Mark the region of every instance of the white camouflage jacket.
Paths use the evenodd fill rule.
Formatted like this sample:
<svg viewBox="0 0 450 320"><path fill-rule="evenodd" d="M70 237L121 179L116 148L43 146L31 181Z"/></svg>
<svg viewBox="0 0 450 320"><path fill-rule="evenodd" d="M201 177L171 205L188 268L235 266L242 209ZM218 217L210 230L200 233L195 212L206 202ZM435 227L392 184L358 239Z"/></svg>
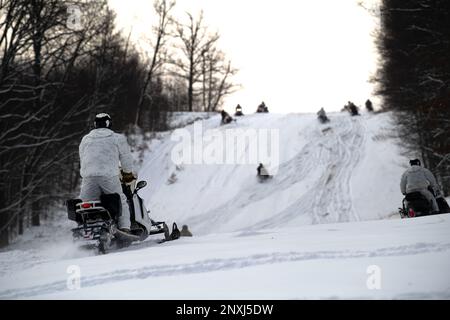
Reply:
<svg viewBox="0 0 450 320"><path fill-rule="evenodd" d="M130 147L124 135L116 133L109 129L105 128L101 128L93 130L82 139L79 148L80 161L81 167L80 173L83 178L88 177L112 177L120 174L120 165L124 172L133 172L133 159L131 153Z"/></svg>
<svg viewBox="0 0 450 320"><path fill-rule="evenodd" d="M420 166L414 165L405 172L402 177L400 187L403 194L409 193L415 191L423 190L427 188L431 186L436 193L440 193L440 189L434 176L429 170Z"/></svg>

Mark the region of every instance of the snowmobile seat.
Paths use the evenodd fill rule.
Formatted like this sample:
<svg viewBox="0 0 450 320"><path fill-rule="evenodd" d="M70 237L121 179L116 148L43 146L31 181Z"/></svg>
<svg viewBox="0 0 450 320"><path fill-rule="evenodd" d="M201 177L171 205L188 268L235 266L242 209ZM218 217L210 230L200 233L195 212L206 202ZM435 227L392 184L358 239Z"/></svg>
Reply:
<svg viewBox="0 0 450 320"><path fill-rule="evenodd" d="M100 200L103 206L109 213L114 220L122 215L122 208L120 195L116 193L112 194L105 194L101 195Z"/></svg>

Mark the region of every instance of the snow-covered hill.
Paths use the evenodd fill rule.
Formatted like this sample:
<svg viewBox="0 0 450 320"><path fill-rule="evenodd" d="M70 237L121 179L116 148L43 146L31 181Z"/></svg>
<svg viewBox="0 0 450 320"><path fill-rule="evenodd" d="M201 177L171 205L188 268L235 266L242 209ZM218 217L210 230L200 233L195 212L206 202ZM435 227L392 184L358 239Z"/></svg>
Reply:
<svg viewBox="0 0 450 320"><path fill-rule="evenodd" d="M360 117L351 117L346 113L330 114L331 122L327 125L319 125L315 115L295 114L282 115L272 114L255 114L239 119L238 123L218 128L220 134L228 130L274 129L279 131L279 170L271 181L261 184L256 179L256 165L225 164L221 165L177 165L172 162L172 150L178 142L171 140L171 132L152 143L139 176L150 182L150 186L141 192L155 216L188 224L198 234L222 231L234 231L239 229L293 226L322 223L343 222L386 218L396 213L402 198L399 188L400 177L407 164L407 160L400 156L394 138L390 138L392 126L389 113L374 115L367 114ZM194 139L213 140L212 135L218 134L207 129L217 128L220 121L218 115L202 122L203 131L195 131L193 125L187 127Z"/></svg>
<svg viewBox="0 0 450 320"><path fill-rule="evenodd" d="M450 214L401 221L396 213L402 199L399 189L399 179L408 161L400 155L391 131L390 115L386 113L352 118L345 114L330 114L331 124L319 125L315 115L290 114L286 115L267 114L246 116L227 127L219 127L219 116L200 120L208 146L217 142L208 135L220 134L229 129L275 129L280 133L279 168L274 178L262 184L256 181L256 165L175 165L172 161L172 151L177 144L170 131L151 141L140 171L140 178L149 181L149 186L140 192L155 218L189 225L195 237L159 244L155 238L103 256L80 250L71 242L70 221L56 219L52 224L30 232L10 247L0 251L0 299L106 299L111 298L134 299L246 299L365 298L450 298L450 232ZM195 123L185 128L195 137Z"/></svg>

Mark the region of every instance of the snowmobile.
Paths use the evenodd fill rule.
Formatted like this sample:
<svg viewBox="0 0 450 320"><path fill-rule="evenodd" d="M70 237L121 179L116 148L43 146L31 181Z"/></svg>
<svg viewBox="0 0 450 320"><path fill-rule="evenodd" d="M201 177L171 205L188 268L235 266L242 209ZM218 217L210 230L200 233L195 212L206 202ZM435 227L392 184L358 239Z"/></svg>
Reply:
<svg viewBox="0 0 450 320"><path fill-rule="evenodd" d="M406 195L402 202L402 208L399 209L399 211L401 218L411 218L429 215L434 214L432 211L432 207L431 203L427 200L423 194L419 192L414 192L406 194Z"/></svg>
<svg viewBox="0 0 450 320"><path fill-rule="evenodd" d="M324 124L330 122L330 119L325 115L320 115L319 114L318 119L320 122L320 123Z"/></svg>
<svg viewBox="0 0 450 320"><path fill-rule="evenodd" d="M78 227L72 229L74 242L80 242L81 241L89 247L93 245L98 248L100 254L105 254L116 247L118 249L130 246L135 241L143 241L152 235L163 234L164 238L161 242L179 239L179 231L175 223L171 234L165 222L157 222L150 218L149 213L145 207L143 200L138 194L138 191L147 186L147 181L138 182L133 191L130 185L122 184L123 191L127 198L130 211L131 227L131 234L123 232L118 228L118 218L120 217L122 208L121 203L121 199L119 194L102 194L99 201L83 201L79 199L72 199L67 201L68 218L73 221L77 222Z"/></svg>
<svg viewBox="0 0 450 320"><path fill-rule="evenodd" d="M352 104L350 105L348 110L349 110L351 116L360 116L359 112L359 108L356 105Z"/></svg>
<svg viewBox="0 0 450 320"><path fill-rule="evenodd" d="M258 106L256 113L269 113L268 107L262 104L263 105Z"/></svg>
<svg viewBox="0 0 450 320"><path fill-rule="evenodd" d="M237 108L236 106L236 110L234 115L235 117L239 117L244 116L244 115L242 111L242 107L238 106Z"/></svg>
<svg viewBox="0 0 450 320"><path fill-rule="evenodd" d="M262 183L268 181L268 180L273 178L273 176L269 174L266 168L265 168L263 164L259 164L258 168L257 169L257 177L260 183Z"/></svg>
<svg viewBox="0 0 450 320"><path fill-rule="evenodd" d="M234 121L237 121L231 117L225 110L222 110L221 113L221 117L222 117L221 121L221 125L225 125L229 124Z"/></svg>

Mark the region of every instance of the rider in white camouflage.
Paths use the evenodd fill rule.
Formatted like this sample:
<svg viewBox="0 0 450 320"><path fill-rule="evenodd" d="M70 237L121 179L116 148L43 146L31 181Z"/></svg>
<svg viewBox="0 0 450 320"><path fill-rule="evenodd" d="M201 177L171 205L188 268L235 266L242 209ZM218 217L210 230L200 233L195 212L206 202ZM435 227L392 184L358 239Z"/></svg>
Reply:
<svg viewBox="0 0 450 320"><path fill-rule="evenodd" d="M90 133L83 137L79 147L79 151L81 168L80 172L82 179L80 198L84 201L98 200L102 193L107 194L117 193L121 196L122 208L122 214L119 220L119 227L123 232L130 233L130 214L127 199L122 190L120 178L121 173L119 167L122 166L122 182L129 183L135 179L133 172L133 160L130 148L125 136L111 130L112 123L111 118L107 113L100 113L95 118L95 128Z"/></svg>
<svg viewBox="0 0 450 320"><path fill-rule="evenodd" d="M440 189L435 177L427 168L421 167L421 163L419 159L415 159L410 161L411 166L402 176L400 186L402 194L406 195L406 194L414 192L419 192L426 197L426 198L431 204L433 213L439 212L439 208L436 199L436 195L440 193Z"/></svg>

